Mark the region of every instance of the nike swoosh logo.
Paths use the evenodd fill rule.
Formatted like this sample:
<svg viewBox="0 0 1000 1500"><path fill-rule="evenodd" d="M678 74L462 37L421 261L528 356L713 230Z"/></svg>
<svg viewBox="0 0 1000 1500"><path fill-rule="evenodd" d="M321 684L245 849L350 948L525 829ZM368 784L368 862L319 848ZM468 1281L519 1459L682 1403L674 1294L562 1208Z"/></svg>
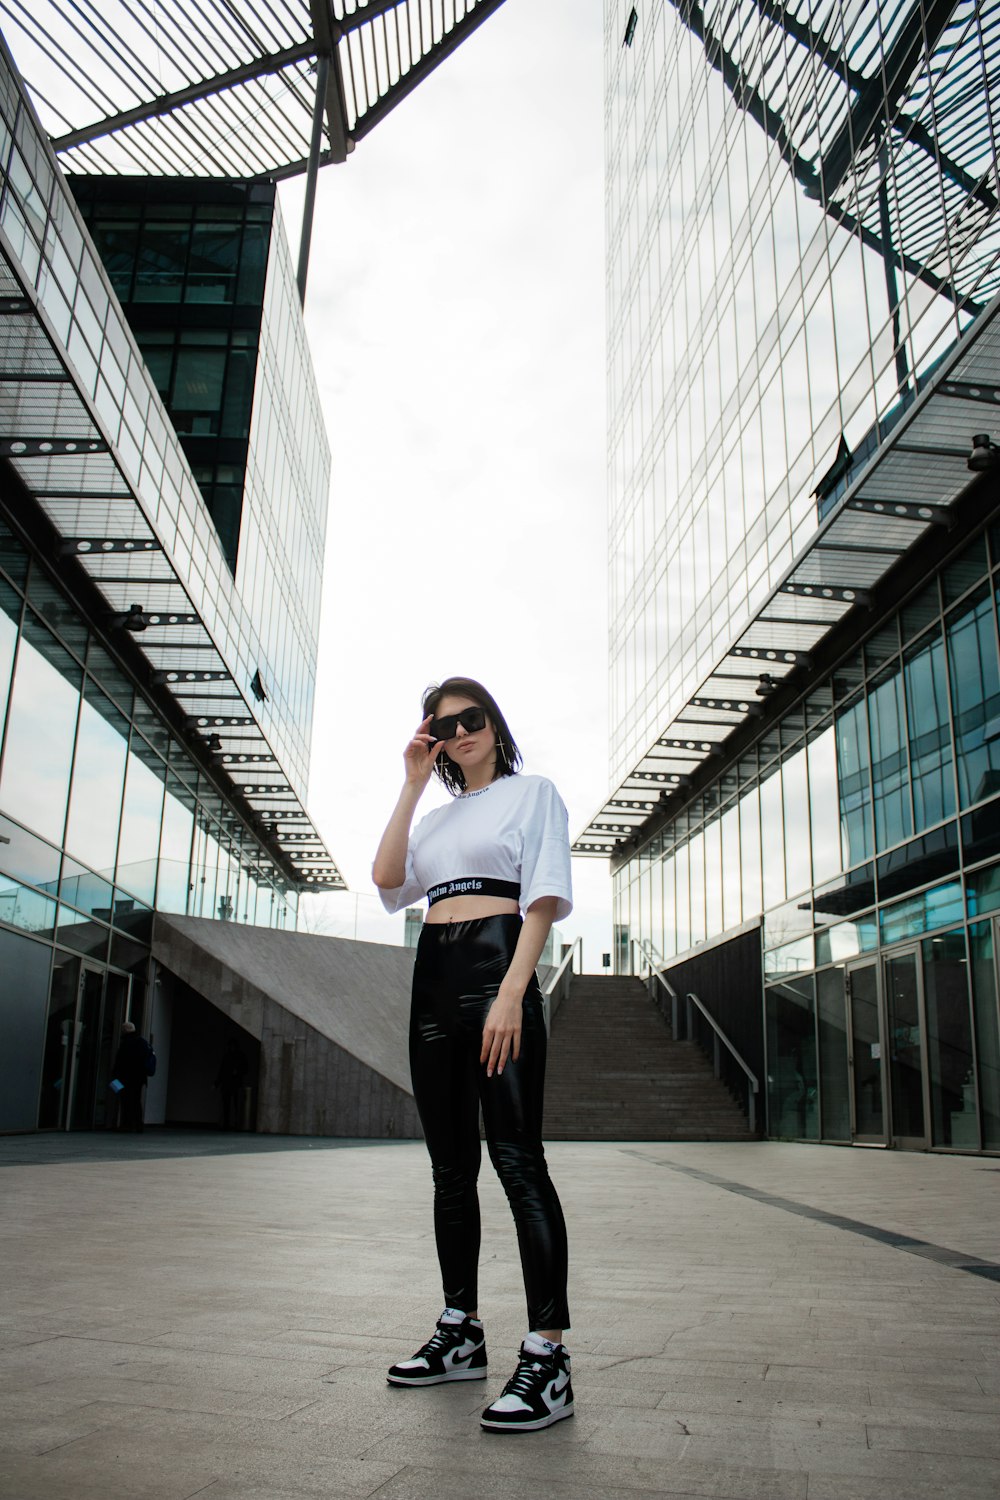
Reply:
<svg viewBox="0 0 1000 1500"><path fill-rule="evenodd" d="M546 1397L550 1405L554 1404L559 1398L563 1397L566 1390L570 1382L569 1374L563 1377L561 1385L556 1379L550 1382L546 1395Z"/></svg>
<svg viewBox="0 0 1000 1500"><path fill-rule="evenodd" d="M454 1366L469 1359L475 1351L477 1346L471 1341L465 1341L462 1345L451 1351L445 1358L445 1363Z"/></svg>

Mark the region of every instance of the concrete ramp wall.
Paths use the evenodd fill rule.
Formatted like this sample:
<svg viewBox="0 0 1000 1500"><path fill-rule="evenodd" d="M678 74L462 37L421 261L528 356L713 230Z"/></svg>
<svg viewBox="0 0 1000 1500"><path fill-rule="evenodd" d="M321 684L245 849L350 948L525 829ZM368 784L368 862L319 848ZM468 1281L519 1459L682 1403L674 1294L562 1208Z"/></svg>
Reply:
<svg viewBox="0 0 1000 1500"><path fill-rule="evenodd" d="M156 914L152 938L153 958L261 1042L256 1126L260 1132L341 1136L419 1138L421 1131L410 1088L407 1042L413 950L176 915Z"/></svg>

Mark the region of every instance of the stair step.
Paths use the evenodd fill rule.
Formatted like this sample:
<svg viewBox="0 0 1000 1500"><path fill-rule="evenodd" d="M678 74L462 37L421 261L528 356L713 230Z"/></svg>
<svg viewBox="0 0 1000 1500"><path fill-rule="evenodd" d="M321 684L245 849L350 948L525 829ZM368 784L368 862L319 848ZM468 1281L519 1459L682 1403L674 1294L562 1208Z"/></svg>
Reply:
<svg viewBox="0 0 1000 1500"><path fill-rule="evenodd" d="M545 1137L554 1140L751 1140L745 1114L724 1083L714 1077L712 1065L695 1044L674 1041L670 1028L639 980L612 976L575 977L552 1022L545 1107Z"/></svg>

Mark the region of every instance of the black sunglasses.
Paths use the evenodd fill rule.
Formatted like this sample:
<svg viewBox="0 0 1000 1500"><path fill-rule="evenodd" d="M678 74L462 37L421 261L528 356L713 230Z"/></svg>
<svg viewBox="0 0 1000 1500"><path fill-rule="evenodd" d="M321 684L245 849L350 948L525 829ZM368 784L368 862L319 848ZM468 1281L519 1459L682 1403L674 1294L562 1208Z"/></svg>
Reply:
<svg viewBox="0 0 1000 1500"><path fill-rule="evenodd" d="M474 706L455 714L433 719L429 727L429 734L436 741L453 739L460 724L467 733L474 733L486 727L486 713L482 707Z"/></svg>

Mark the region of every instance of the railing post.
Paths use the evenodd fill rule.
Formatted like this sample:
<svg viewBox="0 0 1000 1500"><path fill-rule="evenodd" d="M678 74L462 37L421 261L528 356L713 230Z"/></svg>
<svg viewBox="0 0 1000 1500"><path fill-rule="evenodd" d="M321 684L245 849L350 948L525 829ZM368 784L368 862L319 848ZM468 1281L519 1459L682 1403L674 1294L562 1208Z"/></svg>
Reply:
<svg viewBox="0 0 1000 1500"><path fill-rule="evenodd" d="M679 996L673 991L671 998L671 1023L674 1041L679 1040L678 1030L679 1026Z"/></svg>
<svg viewBox="0 0 1000 1500"><path fill-rule="evenodd" d="M686 997L686 1016L685 1020L686 1026L685 1039L690 1041L693 1040L693 1008L690 996Z"/></svg>
<svg viewBox="0 0 1000 1500"><path fill-rule="evenodd" d="M748 1084L748 1121L750 1132L756 1134L756 1095L752 1085Z"/></svg>
<svg viewBox="0 0 1000 1500"><path fill-rule="evenodd" d="M720 1054L720 1046L718 1034L713 1031L713 1056L714 1075L717 1080L721 1077Z"/></svg>

